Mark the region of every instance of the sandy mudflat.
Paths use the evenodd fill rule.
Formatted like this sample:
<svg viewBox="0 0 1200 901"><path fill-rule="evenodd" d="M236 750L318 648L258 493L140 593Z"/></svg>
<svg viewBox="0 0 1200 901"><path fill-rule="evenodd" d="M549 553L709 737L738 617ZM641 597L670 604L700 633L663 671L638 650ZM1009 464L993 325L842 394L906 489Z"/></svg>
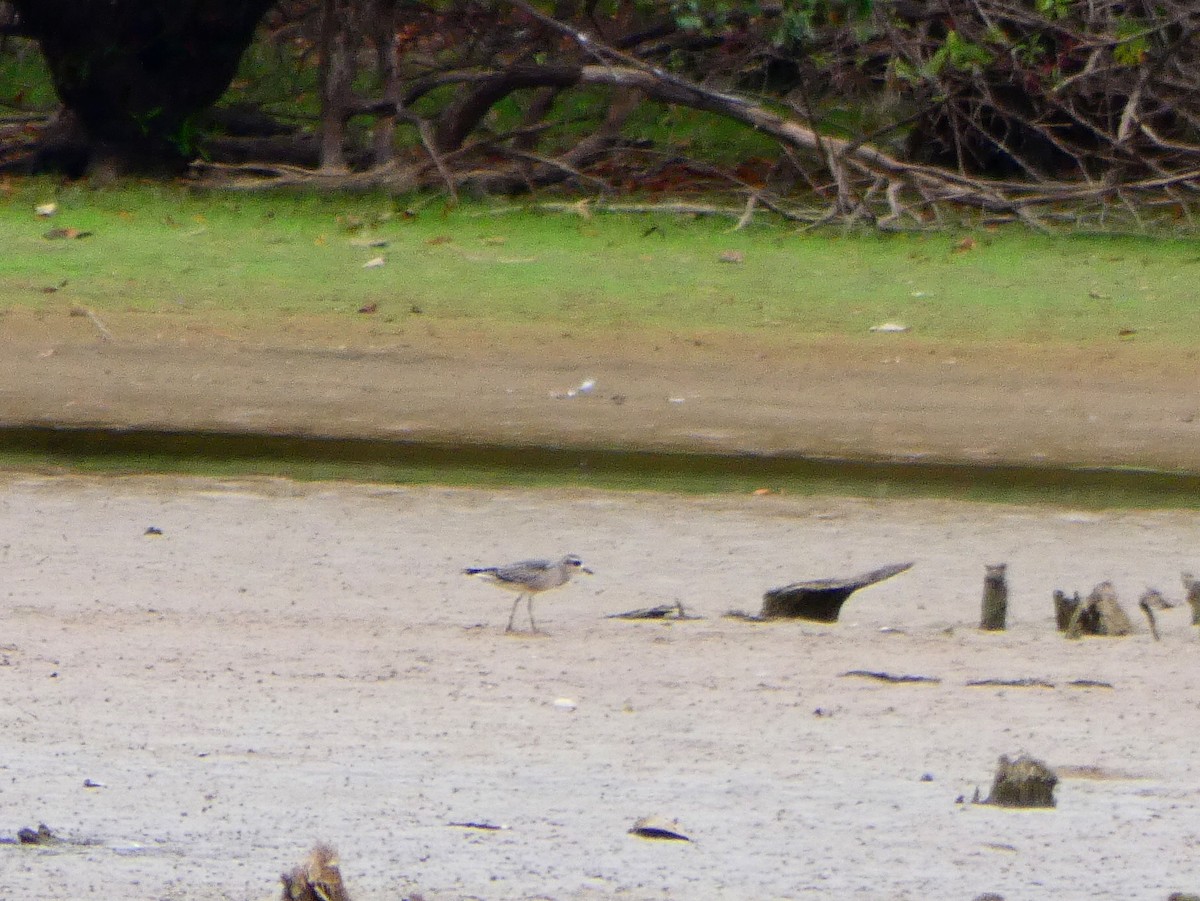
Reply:
<svg viewBox="0 0 1200 901"><path fill-rule="evenodd" d="M1179 569L1200 567L1200 513L1100 513L932 502L464 490L147 478L7 477L0 495L0 836L44 822L70 842L48 848L0 845L0 898L264 899L277 894L277 876L319 838L335 842L355 901L401 898L776 898L969 899L990 890L1012 899L1164 899L1171 890L1200 891L1199 638L1183 610L1162 614L1163 637L1065 642L1053 630L1049 592L1113 578L1128 607L1148 584L1180 598ZM764 587L912 558L914 570L853 597L839 626L746 624L719 617L731 607L755 609ZM504 636L510 597L457 574L463 565L577 552L598 574L538 602L546 637ZM997 755L1025 750L1063 769L1055 812L1013 812L955 802L989 786ZM1009 561L1012 629L1000 636L975 631L984 562ZM705 620L670 625L606 620L602 614L680 599ZM693 844L649 842L625 834L633 819L652 812L677 818ZM940 676L941 684L888 685L839 675L854 668ZM1054 682L1056 688L970 688L971 679L1028 677ZM509 825L490 832L448 826L461 820ZM1111 682L1113 689L1068 687L1075 678Z"/></svg>

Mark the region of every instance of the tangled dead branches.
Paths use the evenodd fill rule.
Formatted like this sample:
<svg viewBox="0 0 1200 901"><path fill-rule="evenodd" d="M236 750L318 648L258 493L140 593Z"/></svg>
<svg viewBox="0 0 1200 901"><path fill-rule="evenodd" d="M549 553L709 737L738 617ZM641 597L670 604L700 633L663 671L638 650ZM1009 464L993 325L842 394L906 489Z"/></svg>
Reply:
<svg viewBox="0 0 1200 901"><path fill-rule="evenodd" d="M1200 180L1200 10L1191 0L1041 0L1036 4L1006 0L876 0L872 3L702 5L686 15L666 3L631 6L602 15L593 4L559 3L553 16L528 0L453 0L435 5L382 0L289 0L272 11L262 39L287 43L319 70L320 128L285 164L278 163L283 137L248 145L211 140L194 174L205 183L246 188L304 184L333 189L443 189L453 199L461 192L523 192L562 182L592 194L649 186L672 166L712 193L719 186L743 195L747 215L762 207L805 222L864 221L882 228L921 227L960 207L1037 224L1125 209L1131 217L1190 214ZM648 109L687 108L729 120L774 140L777 151L753 172L694 158L645 125Z"/></svg>

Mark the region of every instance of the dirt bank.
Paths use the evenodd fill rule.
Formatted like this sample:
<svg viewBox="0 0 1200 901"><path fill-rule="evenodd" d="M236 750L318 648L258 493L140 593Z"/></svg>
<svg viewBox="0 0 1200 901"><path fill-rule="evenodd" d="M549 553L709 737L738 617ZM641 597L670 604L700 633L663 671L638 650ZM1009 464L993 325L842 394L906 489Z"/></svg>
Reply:
<svg viewBox="0 0 1200 901"><path fill-rule="evenodd" d="M1134 342L1082 348L1015 346L982 349L938 345L906 335L877 335L867 340L621 333L581 336L547 329L499 334L452 322L410 325L402 335L376 335L358 320L295 319L273 323L221 322L161 314L106 315L107 340L87 317L63 313L10 312L0 318L0 345L6 362L0 377L0 424L53 424L395 438L436 441L715 452L777 452L876 459L938 459L992 463L1123 465L1200 471L1200 361L1190 349L1145 350ZM596 380L591 393L563 396L588 380Z"/></svg>

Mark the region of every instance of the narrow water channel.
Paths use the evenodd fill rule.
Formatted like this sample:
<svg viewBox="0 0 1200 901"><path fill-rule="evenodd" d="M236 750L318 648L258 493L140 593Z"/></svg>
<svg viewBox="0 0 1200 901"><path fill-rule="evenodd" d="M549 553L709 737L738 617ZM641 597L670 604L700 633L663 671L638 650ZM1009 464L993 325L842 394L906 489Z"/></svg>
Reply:
<svg viewBox="0 0 1200 901"><path fill-rule="evenodd" d="M450 445L370 439L334 439L296 435L271 436L223 433L25 427L0 430L0 466L21 469L124 473L183 473L203 475L271 475L306 480L328 479L403 484L571 487L690 493L731 493L752 492L890 498L922 497L1024 504L1045 503L1093 508L1200 508L1200 473L1124 468L1071 468L959 463L924 460L864 460L775 455L688 454L583 448L553 448L512 445Z"/></svg>

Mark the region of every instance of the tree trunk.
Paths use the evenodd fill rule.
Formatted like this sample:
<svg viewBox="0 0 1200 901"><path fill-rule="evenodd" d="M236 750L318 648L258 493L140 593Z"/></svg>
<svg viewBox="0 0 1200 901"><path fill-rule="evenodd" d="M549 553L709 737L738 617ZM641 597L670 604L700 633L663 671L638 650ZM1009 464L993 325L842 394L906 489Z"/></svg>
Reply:
<svg viewBox="0 0 1200 901"><path fill-rule="evenodd" d="M379 0L371 14L378 70L383 90L383 101L398 106L402 101L402 82L400 70L400 49L396 40L396 20L397 0ZM395 157L395 148L397 117L394 111L379 115L375 123L373 138L373 165L382 166L392 162Z"/></svg>
<svg viewBox="0 0 1200 901"><path fill-rule="evenodd" d="M181 166L193 152L193 116L211 105L226 91L258 22L273 0L109 0L103 3L78 0L13 0L24 30L38 40L60 99L84 129L94 165L98 160L111 162L122 169L153 170Z"/></svg>
<svg viewBox="0 0 1200 901"><path fill-rule="evenodd" d="M344 172L348 170L345 155L345 143L347 116L355 67L354 56L350 49L351 10L348 0L325 0L323 7L320 43L319 72L322 98L320 160L320 169L325 172Z"/></svg>

